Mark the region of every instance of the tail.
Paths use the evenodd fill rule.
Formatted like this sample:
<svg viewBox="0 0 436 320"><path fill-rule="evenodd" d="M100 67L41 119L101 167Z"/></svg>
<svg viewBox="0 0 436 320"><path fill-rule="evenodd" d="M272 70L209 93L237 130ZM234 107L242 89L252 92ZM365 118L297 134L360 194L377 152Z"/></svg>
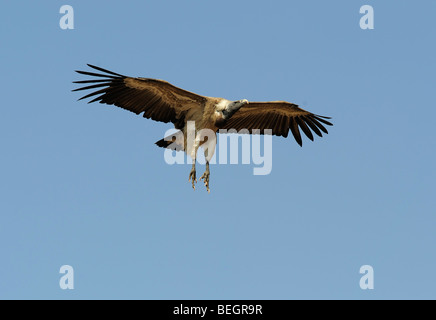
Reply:
<svg viewBox="0 0 436 320"><path fill-rule="evenodd" d="M171 135L160 140L155 143L158 147L166 148L177 151L181 151L184 149L182 145L176 144L177 138L181 134L183 138L183 133L180 131L172 135Z"/></svg>
<svg viewBox="0 0 436 320"><path fill-rule="evenodd" d="M160 140L155 143L158 147L167 148L173 143L170 139L168 142L165 138Z"/></svg>

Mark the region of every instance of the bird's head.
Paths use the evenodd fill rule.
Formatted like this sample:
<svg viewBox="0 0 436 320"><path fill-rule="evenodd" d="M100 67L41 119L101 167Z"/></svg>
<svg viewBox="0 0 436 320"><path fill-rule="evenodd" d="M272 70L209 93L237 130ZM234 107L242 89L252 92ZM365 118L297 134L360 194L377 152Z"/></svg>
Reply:
<svg viewBox="0 0 436 320"><path fill-rule="evenodd" d="M238 109L247 104L249 104L249 101L245 99L241 99L243 100L239 100L232 102L233 106L234 107Z"/></svg>
<svg viewBox="0 0 436 320"><path fill-rule="evenodd" d="M223 119L226 120L231 118L240 108L249 103L248 100L244 99L243 100L239 100L231 102L224 106L224 109L221 111L223 115Z"/></svg>

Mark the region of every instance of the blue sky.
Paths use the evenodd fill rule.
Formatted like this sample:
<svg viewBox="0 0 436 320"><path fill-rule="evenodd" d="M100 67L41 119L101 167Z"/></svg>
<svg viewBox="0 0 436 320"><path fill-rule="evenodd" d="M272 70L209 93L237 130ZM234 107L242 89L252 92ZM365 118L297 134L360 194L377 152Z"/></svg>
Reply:
<svg viewBox="0 0 436 320"><path fill-rule="evenodd" d="M434 1L252 1L135 1L111 3L104 1L36 1L3 2L0 14L2 113L0 120L0 299L53 299L436 299L435 171L434 94L436 67L435 23L436 5ZM278 100L292 101L315 113L333 117L334 126L324 138L306 139L302 149L291 139L273 138L273 169L269 176L253 176L251 165L216 165L211 167L211 195L200 184L195 193L187 181L190 165L166 165L163 151L154 145L171 126L147 120L112 106L78 102L72 81L82 79L74 70L85 68L87 62L127 75L159 78L203 95L259 101ZM361 30L359 7L366 4L375 6L375 30ZM59 289L59 267L71 264L75 273L75 290ZM375 270L375 290L360 290L360 266L370 264ZM66 3L74 7L75 30L61 30L59 8ZM205 166L198 166L200 176Z"/></svg>

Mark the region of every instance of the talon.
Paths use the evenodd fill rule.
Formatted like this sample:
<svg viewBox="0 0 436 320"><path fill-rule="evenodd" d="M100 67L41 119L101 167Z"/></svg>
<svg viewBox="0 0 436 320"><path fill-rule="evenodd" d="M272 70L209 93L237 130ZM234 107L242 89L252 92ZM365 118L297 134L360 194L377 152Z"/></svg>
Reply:
<svg viewBox="0 0 436 320"><path fill-rule="evenodd" d="M204 180L204 184L209 194L210 192L209 185L209 181L210 173L207 169L206 171L202 176L199 181Z"/></svg>
<svg viewBox="0 0 436 320"><path fill-rule="evenodd" d="M196 174L196 170L194 169L192 169L189 175L189 177L188 182L192 180L192 186L195 191L195 183L197 183Z"/></svg>

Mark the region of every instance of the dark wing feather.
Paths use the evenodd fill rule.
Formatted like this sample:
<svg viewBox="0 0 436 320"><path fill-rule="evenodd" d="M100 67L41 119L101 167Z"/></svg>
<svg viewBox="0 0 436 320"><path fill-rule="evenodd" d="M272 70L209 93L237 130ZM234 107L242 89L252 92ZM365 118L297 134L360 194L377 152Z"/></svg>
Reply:
<svg viewBox="0 0 436 320"><path fill-rule="evenodd" d="M187 115L191 115L197 112L203 112L207 99L206 97L176 87L165 81L147 78L135 78L129 77L91 65L88 66L105 74L83 71L76 71L77 73L93 77L106 78L104 79L97 79L77 81L73 83L82 84L90 84L73 90L76 91L97 89L79 99L80 100L96 96L93 100L87 103L98 102L110 105L114 105L132 112L139 115L143 112L143 117L157 121L174 123L177 129L183 127Z"/></svg>
<svg viewBox="0 0 436 320"><path fill-rule="evenodd" d="M285 101L274 101L272 102L251 102L245 105L230 118L221 128L229 130L235 128L238 132L242 129L247 129L251 132L255 129L261 129L261 134L264 134L264 129L271 129L273 135L287 137L290 130L298 144L302 147L302 140L300 128L311 141L313 137L312 131L319 136L323 137L321 132L328 133L324 125L331 125L333 124L326 120L331 118L316 115L300 108L296 105Z"/></svg>

